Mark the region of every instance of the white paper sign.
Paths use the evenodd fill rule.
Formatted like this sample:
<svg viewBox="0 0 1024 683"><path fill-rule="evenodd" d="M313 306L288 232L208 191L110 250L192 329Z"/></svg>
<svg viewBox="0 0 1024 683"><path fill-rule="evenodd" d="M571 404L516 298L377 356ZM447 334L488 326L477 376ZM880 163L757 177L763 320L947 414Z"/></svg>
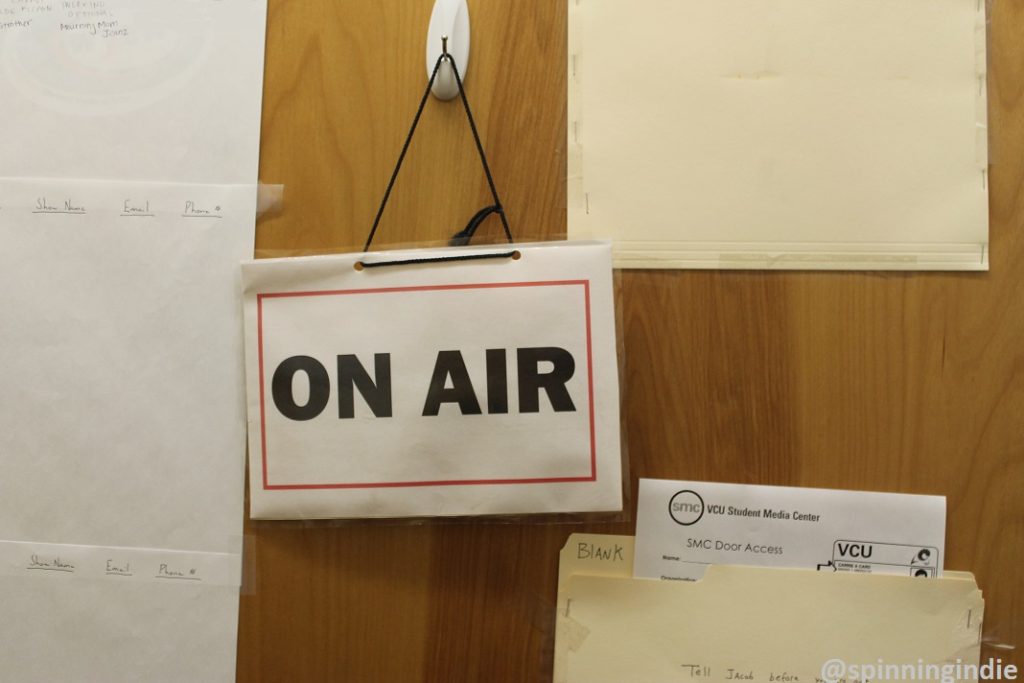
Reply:
<svg viewBox="0 0 1024 683"><path fill-rule="evenodd" d="M945 497L857 491L640 479L634 571L635 577L700 580L708 563L804 568L828 572L843 571L923 577L939 577L943 569L946 501Z"/></svg>
<svg viewBox="0 0 1024 683"><path fill-rule="evenodd" d="M621 510L618 382L609 244L589 242L515 246L520 258L510 258L511 248L464 248L255 261L244 265L252 517L262 518L393 517ZM355 268L356 264L453 256L492 256L476 260Z"/></svg>

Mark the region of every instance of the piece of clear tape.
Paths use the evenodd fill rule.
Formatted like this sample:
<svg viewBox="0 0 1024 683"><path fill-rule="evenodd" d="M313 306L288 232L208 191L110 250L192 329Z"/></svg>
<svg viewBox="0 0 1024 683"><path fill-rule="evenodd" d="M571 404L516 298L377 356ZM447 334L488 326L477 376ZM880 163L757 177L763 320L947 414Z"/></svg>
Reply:
<svg viewBox="0 0 1024 683"><path fill-rule="evenodd" d="M995 0L976 0L977 15L975 25L975 71L977 82L977 86L975 102L976 148L976 162L984 173L991 161L990 138L989 140L988 87L987 80L990 49L989 38L989 23L991 19L991 11Z"/></svg>
<svg viewBox="0 0 1024 683"><path fill-rule="evenodd" d="M175 585L240 587L242 581L242 557L241 553L190 551L133 547L80 545L17 541L0 541L0 575L55 580L95 580L136 583L156 583Z"/></svg>
<svg viewBox="0 0 1024 683"><path fill-rule="evenodd" d="M257 186L256 207L257 218L265 214L279 212L282 208L284 200L284 184L270 184L258 182Z"/></svg>
<svg viewBox="0 0 1024 683"><path fill-rule="evenodd" d="M582 142L580 136L583 123L582 63L583 57L582 43L583 23L583 10L580 0L575 0L569 3L567 20L570 28L568 32L567 117L567 207L586 208L586 198L584 194L584 163Z"/></svg>

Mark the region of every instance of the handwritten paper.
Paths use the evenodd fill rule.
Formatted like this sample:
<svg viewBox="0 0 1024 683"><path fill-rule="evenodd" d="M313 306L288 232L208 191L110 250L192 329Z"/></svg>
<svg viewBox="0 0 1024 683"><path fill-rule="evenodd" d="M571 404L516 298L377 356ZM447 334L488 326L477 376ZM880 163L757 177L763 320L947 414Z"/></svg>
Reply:
<svg viewBox="0 0 1024 683"><path fill-rule="evenodd" d="M256 182L261 106L266 0L0 0L0 119L8 128L0 140L0 176L249 184Z"/></svg>
<svg viewBox="0 0 1024 683"><path fill-rule="evenodd" d="M160 549L90 546L0 541L0 575L28 577L27 572L48 572L55 576L65 575L61 580L76 578L122 582L186 581L200 584L237 587L239 583L241 557L237 553L227 552L218 553L179 551Z"/></svg>
<svg viewBox="0 0 1024 683"><path fill-rule="evenodd" d="M233 681L241 540L245 440L239 262L252 254L255 187L236 186L0 180L0 320L0 345L8 359L0 368L0 575L0 600L9 618L0 623L0 641L7 644L3 677L23 681L84 680ZM103 656L81 656L92 649Z"/></svg>
<svg viewBox="0 0 1024 683"><path fill-rule="evenodd" d="M252 255L267 0L0 0L0 149L0 194L0 281L6 294L0 301L0 345L9 359L0 370L0 574L0 600L9 618L0 626L4 680L233 681L238 607L238 575L243 493L244 443L238 262Z"/></svg>
<svg viewBox="0 0 1024 683"><path fill-rule="evenodd" d="M958 681L976 679L985 604L972 575L951 571L941 578L924 581L905 576L825 573L799 569L713 565L699 582L632 579L632 537L572 534L560 554L554 683L659 683L666 681L705 683L748 681L755 683L837 683L837 661L845 667L876 664L940 666L958 663L974 665L974 675L955 676Z"/></svg>

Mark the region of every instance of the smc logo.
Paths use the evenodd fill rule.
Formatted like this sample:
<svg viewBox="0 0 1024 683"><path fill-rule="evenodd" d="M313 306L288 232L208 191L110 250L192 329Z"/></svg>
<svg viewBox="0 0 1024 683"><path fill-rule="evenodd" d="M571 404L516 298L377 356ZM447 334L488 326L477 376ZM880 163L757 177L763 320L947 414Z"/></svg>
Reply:
<svg viewBox="0 0 1024 683"><path fill-rule="evenodd" d="M669 514L676 523L685 526L693 525L703 517L705 509L704 501L697 493L691 490L682 490L673 495L669 502Z"/></svg>

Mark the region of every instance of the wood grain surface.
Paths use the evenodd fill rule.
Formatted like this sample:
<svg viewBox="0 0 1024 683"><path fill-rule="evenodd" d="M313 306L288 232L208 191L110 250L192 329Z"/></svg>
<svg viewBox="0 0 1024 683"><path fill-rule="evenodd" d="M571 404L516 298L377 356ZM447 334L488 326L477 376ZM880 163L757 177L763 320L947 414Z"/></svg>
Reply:
<svg viewBox="0 0 1024 683"><path fill-rule="evenodd" d="M991 271L985 274L796 273L623 271L619 280L624 350L623 420L628 436L633 514L638 476L943 494L948 497L947 568L974 571L986 596L985 654L1018 661L1010 647L1024 644L1024 50L1024 2L996 0L990 29ZM238 680L248 683L337 681L382 682L531 682L551 680L557 552L572 531L633 533L631 522L574 524L246 523L251 560L240 616ZM260 257L361 248L426 82L424 43L432 0L270 0L260 179L285 185L285 206L261 219L256 243ZM472 50L465 84L514 235L521 240L556 239L565 233L566 0L471 0ZM490 200L460 105L430 100L374 245L445 240ZM500 223L491 217L486 236L500 238Z"/></svg>

